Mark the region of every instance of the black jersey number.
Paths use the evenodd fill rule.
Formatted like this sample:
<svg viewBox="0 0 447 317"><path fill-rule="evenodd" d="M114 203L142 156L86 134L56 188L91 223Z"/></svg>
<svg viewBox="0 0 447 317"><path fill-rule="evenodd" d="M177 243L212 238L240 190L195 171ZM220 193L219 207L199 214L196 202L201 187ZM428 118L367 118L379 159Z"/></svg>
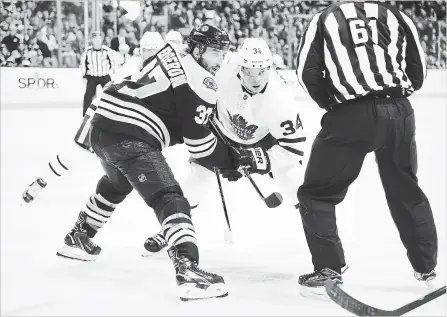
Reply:
<svg viewBox="0 0 447 317"><path fill-rule="evenodd" d="M298 113L295 126L294 123L290 120L288 120L281 123L280 126L285 130L283 133L284 136L290 135L295 133L297 131L295 130L303 129L303 125L299 115Z"/></svg>
<svg viewBox="0 0 447 317"><path fill-rule="evenodd" d="M296 132L293 122L291 120L287 120L287 121L282 122L280 126L286 130L283 133L284 136L290 135Z"/></svg>
<svg viewBox="0 0 447 317"><path fill-rule="evenodd" d="M352 38L355 45L361 45L369 41L368 28L370 31L372 41L376 44L378 43L378 39L377 20L375 19L370 19L366 25L364 20L358 19L353 20L349 21L349 26Z"/></svg>

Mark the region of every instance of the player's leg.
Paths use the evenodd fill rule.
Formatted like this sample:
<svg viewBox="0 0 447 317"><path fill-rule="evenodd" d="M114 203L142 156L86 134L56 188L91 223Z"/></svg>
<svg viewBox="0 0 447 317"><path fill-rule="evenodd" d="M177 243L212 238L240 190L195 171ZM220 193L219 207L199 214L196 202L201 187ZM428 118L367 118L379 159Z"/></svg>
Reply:
<svg viewBox="0 0 447 317"><path fill-rule="evenodd" d="M58 153L53 154L48 160L48 163L44 166L46 167L39 172L39 177L29 185L22 195L23 199L28 203L32 202L47 185L55 183L56 179L60 179L65 175L81 166L85 166L92 157L90 149L90 143L88 135L91 125L91 118L96 107L97 106L91 105L87 111L82 123L75 136L75 141L76 145L70 140L66 140L70 146Z"/></svg>
<svg viewBox="0 0 447 317"><path fill-rule="evenodd" d="M98 83L95 77L88 76L87 81L86 90L85 92L83 102L83 116L84 116L91 103L96 92L96 88L98 84Z"/></svg>
<svg viewBox="0 0 447 317"><path fill-rule="evenodd" d="M300 276L299 284L310 287L321 287L326 278L340 278L341 270L346 264L342 245L338 234L335 211L335 206L343 201L350 185L358 176L374 135L376 124L375 118L369 111L368 104L354 103L328 112L323 119L322 129L316 138L313 144L304 178L304 182L298 191L299 206L305 234L312 257L315 272Z"/></svg>
<svg viewBox="0 0 447 317"><path fill-rule="evenodd" d="M110 75L106 75L106 76L101 77L99 83L100 84L102 88L109 82L111 81L111 79Z"/></svg>
<svg viewBox="0 0 447 317"><path fill-rule="evenodd" d="M119 135L113 135L108 132L102 131L94 127L91 134L92 147L99 156L115 166L128 180L141 196L148 206L154 209L156 215L162 227L164 236L171 246L168 252L173 262L176 272L177 283L183 299L217 297L226 296L223 278L217 275L206 272L198 268L199 256L195 231L190 214L190 206L165 159L159 149L159 144L154 140L153 144L127 138L121 140Z"/></svg>
<svg viewBox="0 0 447 317"><path fill-rule="evenodd" d="M280 191L294 206L298 204L297 195L297 191L299 187L303 182L305 166L301 165L302 157L291 153L285 149L277 145L273 150L269 152L269 156L271 167L271 171L270 175L274 180Z"/></svg>
<svg viewBox="0 0 447 317"><path fill-rule="evenodd" d="M298 162L298 165L285 166L277 169L272 167L271 173L274 180L279 189L280 193L285 195L290 202L295 206L298 202L297 197L297 191L299 187L303 182L304 168Z"/></svg>
<svg viewBox="0 0 447 317"><path fill-rule="evenodd" d="M194 160L190 160L190 169L187 177L182 187L184 195L190 204L192 209L197 207L206 195L206 194L216 181L215 176L211 169L198 164ZM163 231L161 231L155 235L148 238L144 244L145 252L141 255L144 257L160 254L167 246L167 242L163 235Z"/></svg>
<svg viewBox="0 0 447 317"><path fill-rule="evenodd" d="M397 99L393 105L389 105L387 111L384 115L388 116L394 127L393 132L389 136L385 146L376 151L376 158L387 200L393 219L399 231L401 240L407 251L407 255L414 270L416 278L424 280L436 277L434 270L437 262L437 251L438 247L437 234L433 216L429 201L419 186L417 176L417 157L415 137L415 117L409 101L405 99Z"/></svg>
<svg viewBox="0 0 447 317"><path fill-rule="evenodd" d="M100 161L106 174L99 181L97 185L96 192L87 200L85 209L80 212L77 220L74 226L65 238L63 247L57 253L57 255L72 259L88 261L92 261L96 259L102 249L92 241L100 227L101 229L112 215L117 205L122 202L133 189L132 185L128 181L126 177L122 175L120 171L103 160Z"/></svg>
<svg viewBox="0 0 447 317"><path fill-rule="evenodd" d="M185 196L188 200L193 208L195 208L202 202L210 188L216 183L215 175L212 167L203 165L199 163L194 159L190 159L189 173L182 187Z"/></svg>

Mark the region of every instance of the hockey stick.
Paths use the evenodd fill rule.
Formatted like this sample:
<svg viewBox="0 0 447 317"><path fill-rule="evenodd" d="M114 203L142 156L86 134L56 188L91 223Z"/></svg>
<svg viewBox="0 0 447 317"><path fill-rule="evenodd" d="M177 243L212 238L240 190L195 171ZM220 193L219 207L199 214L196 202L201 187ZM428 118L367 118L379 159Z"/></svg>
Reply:
<svg viewBox="0 0 447 317"><path fill-rule="evenodd" d="M358 316L400 316L413 310L446 293L446 285L424 296L401 307L395 310L390 311L386 310L382 310L365 304L352 297L343 290L332 280L327 280L325 283L325 288L327 293L332 300L340 306L350 312Z"/></svg>
<svg viewBox="0 0 447 317"><path fill-rule="evenodd" d="M274 192L268 196L266 197L263 195L254 181L251 176L246 170L247 169L242 169L244 176L246 176L258 194L264 202L268 208L275 208L282 204L283 199L280 193ZM231 148L238 152L238 150L231 145L227 139L219 129L216 124L214 120L214 116L211 116L209 120L214 129L219 136L226 145Z"/></svg>
<svg viewBox="0 0 447 317"><path fill-rule="evenodd" d="M224 238L227 243L231 245L233 245L233 240L230 222L227 209L222 187L220 178L219 173L217 168L214 169L218 184L220 194L223 207L224 214L226 219L227 227L228 225L228 230L225 230L224 234Z"/></svg>

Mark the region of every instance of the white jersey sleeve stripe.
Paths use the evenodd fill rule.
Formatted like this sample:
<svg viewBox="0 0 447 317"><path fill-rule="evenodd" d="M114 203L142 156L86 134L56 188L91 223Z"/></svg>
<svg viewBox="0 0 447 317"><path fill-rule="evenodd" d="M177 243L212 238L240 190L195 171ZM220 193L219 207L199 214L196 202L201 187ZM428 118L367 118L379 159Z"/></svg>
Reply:
<svg viewBox="0 0 447 317"><path fill-rule="evenodd" d="M306 93L308 93L306 86L303 80L303 69L312 43L315 37L317 29L317 24L321 13L314 16L309 24L305 37L301 40L303 42L301 51L299 52L298 61L299 66L297 70L297 76L300 84Z"/></svg>
<svg viewBox="0 0 447 317"><path fill-rule="evenodd" d="M401 15L409 27L415 40L418 51L423 69L423 77L426 78L427 73L427 69L426 65L425 56L424 52L420 44L420 41L418 33L416 28L413 22L407 15L400 12Z"/></svg>
<svg viewBox="0 0 447 317"><path fill-rule="evenodd" d="M206 143L215 138L215 137L211 132L210 134L203 138L199 139L190 139L185 137L183 138L186 145L193 146L201 145L202 144Z"/></svg>
<svg viewBox="0 0 447 317"><path fill-rule="evenodd" d="M155 114L148 109L135 103L127 102L116 98L106 93L102 94L102 99L111 102L115 104L119 107L118 111L122 111L128 115L129 115L128 111L131 111L131 116L136 117L144 121L149 124L163 141L163 146L168 147L170 143L170 135L168 130L166 126L160 118ZM103 104L102 107L106 107L108 106ZM109 102L108 105L112 106ZM127 108L128 112L127 110L123 108Z"/></svg>
<svg viewBox="0 0 447 317"><path fill-rule="evenodd" d="M200 151L194 151L189 148L188 149L188 150L191 154L192 157L197 159L200 158L206 157L212 154L214 151L217 145L217 139L215 139L208 147Z"/></svg>
<svg viewBox="0 0 447 317"><path fill-rule="evenodd" d="M149 121L135 118L134 113L121 108L116 107L112 105L108 104L108 105L104 107L100 105L97 110L96 113L105 117L111 120L135 125L143 129L149 134L159 141L162 148L166 147L165 143L155 131L156 131Z"/></svg>

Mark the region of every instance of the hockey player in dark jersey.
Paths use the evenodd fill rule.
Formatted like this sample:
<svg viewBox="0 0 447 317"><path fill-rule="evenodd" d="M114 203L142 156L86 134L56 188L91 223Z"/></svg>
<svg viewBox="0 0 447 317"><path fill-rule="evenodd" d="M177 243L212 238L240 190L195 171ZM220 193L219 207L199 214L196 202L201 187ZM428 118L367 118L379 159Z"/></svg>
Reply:
<svg viewBox="0 0 447 317"><path fill-rule="evenodd" d="M198 267L199 257L194 227L190 217L190 206L161 152L163 148L184 142L193 157L207 164L220 168L235 168L240 161L233 158L229 148L219 141L204 125L215 104L217 87L214 77L230 44L226 32L216 27L205 24L191 31L188 41L188 54L181 57L169 43L153 57L145 62L140 72L120 82L114 82L106 86L93 116L90 134L91 147L99 158L106 174L99 181L96 192L87 203L87 209L79 214L79 218L72 230L66 236L64 245L57 254L64 257L82 260L94 260L102 249L93 242L92 238L112 214L115 208L135 188L147 205L154 209L170 247L168 253L174 264L177 281L183 300L227 296L222 276L203 271ZM251 171L257 171L254 159Z"/></svg>

